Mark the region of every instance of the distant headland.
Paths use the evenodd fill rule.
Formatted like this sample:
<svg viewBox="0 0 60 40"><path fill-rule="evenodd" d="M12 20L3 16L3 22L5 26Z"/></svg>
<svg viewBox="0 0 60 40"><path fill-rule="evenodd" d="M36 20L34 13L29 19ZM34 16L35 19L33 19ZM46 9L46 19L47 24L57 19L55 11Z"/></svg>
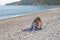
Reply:
<svg viewBox="0 0 60 40"><path fill-rule="evenodd" d="M11 3L5 4L8 5L60 5L60 0L22 0L20 1L19 1Z"/></svg>

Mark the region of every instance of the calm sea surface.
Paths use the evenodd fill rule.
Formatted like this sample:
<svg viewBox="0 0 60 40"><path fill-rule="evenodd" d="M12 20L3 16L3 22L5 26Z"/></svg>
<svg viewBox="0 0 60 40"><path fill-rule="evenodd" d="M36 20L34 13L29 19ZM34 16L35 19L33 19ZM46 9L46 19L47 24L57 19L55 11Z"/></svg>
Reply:
<svg viewBox="0 0 60 40"><path fill-rule="evenodd" d="M18 15L27 14L31 13L29 12L33 12L42 11L48 9L56 8L58 6L0 6L0 19L7 18Z"/></svg>

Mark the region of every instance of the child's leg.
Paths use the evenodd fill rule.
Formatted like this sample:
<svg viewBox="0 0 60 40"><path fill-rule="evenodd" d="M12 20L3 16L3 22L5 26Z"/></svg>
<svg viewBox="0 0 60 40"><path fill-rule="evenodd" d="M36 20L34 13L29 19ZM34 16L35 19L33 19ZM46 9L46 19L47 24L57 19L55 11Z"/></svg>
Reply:
<svg viewBox="0 0 60 40"><path fill-rule="evenodd" d="M22 30L24 31L32 31L32 27L33 29L32 25L31 27L29 27L25 29Z"/></svg>

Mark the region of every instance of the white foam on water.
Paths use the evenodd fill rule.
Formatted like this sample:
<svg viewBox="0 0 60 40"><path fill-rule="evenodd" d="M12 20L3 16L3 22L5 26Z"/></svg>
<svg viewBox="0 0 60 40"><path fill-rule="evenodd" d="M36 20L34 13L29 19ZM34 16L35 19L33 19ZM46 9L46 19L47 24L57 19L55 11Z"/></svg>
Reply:
<svg viewBox="0 0 60 40"><path fill-rule="evenodd" d="M49 9L53 11L54 10L59 9L57 8L52 8L54 9Z"/></svg>
<svg viewBox="0 0 60 40"><path fill-rule="evenodd" d="M51 10L55 10L59 8L55 8L51 9L48 9L40 11L34 12L23 14L12 16L11 16L7 17L9 16L0 18L0 21L2 19L6 19L15 17L27 15L34 14L38 12L43 12L49 10L50 11Z"/></svg>

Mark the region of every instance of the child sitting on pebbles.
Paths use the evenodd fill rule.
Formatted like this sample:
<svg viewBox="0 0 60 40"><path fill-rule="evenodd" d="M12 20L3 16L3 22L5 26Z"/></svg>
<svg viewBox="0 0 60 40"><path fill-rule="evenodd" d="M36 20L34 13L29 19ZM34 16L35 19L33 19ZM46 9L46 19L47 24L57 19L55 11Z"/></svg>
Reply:
<svg viewBox="0 0 60 40"><path fill-rule="evenodd" d="M33 21L30 27L23 29L23 31L32 31L41 30L42 24L41 18L40 17L36 17Z"/></svg>

